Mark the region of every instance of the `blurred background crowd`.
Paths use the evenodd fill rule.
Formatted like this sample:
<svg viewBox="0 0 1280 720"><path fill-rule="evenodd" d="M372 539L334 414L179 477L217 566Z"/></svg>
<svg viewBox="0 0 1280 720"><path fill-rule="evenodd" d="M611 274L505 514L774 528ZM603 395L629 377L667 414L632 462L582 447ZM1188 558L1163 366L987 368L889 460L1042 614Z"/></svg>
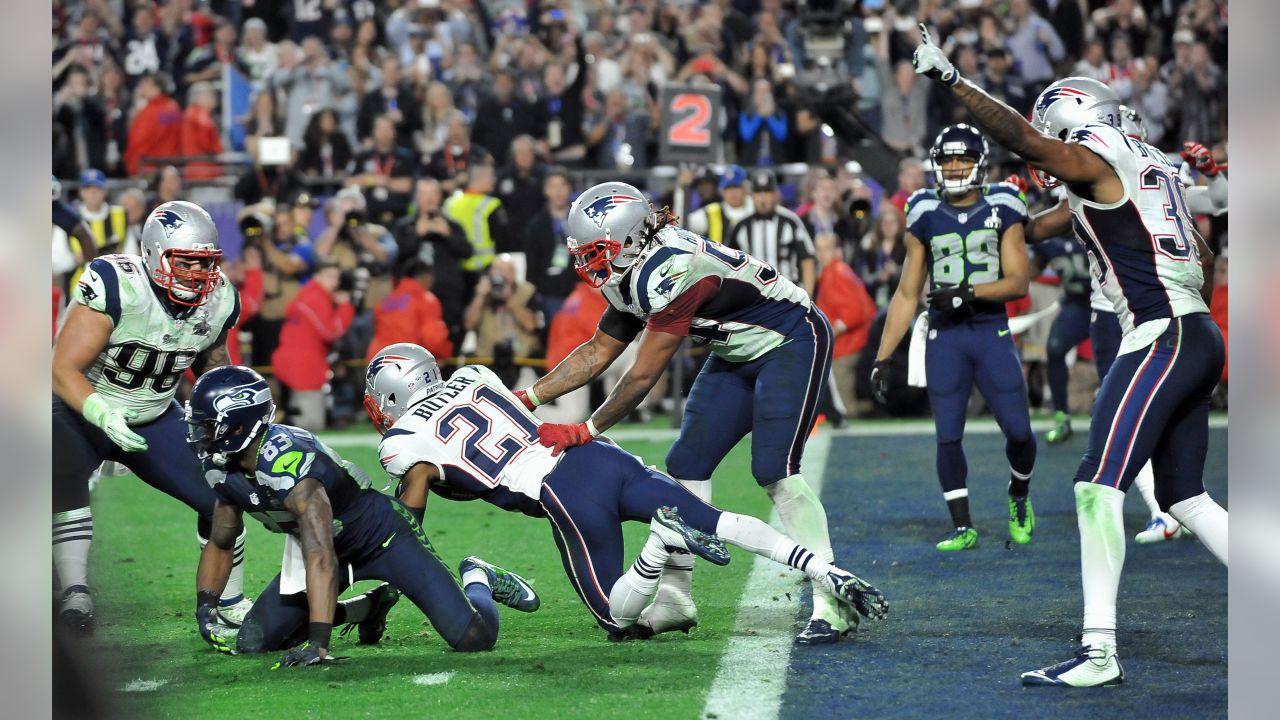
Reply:
<svg viewBox="0 0 1280 720"><path fill-rule="evenodd" d="M575 194L602 180L626 179L673 208L684 226L762 256L814 295L837 329L836 400L829 399L828 418L874 412L865 386L873 348L905 254L903 208L910 193L933 183L927 153L937 130L966 116L948 92L912 73L910 58L924 21L963 74L1024 114L1044 86L1063 75L1085 75L1108 83L1145 121L1149 143L1175 154L1186 140L1197 140L1226 162L1227 4L1218 0L813 0L53 0L53 198L71 203L84 225L78 232L53 231L55 317L84 262L95 253L132 252L148 210L169 199L190 199L208 209L220 228L226 272L241 289L244 310L233 350L244 363L268 367L297 422L318 427L350 423L359 407L362 359L388 342L417 341L442 357L475 356L511 375L557 361L592 333L605 301L576 278L564 246L564 221ZM719 89L722 157L706 165L660 165L663 87L678 83ZM1012 312L1032 312L1053 302L1080 264L1042 258L1040 288ZM1226 285L1227 216L1196 219L1221 259L1219 283ZM1044 332L1023 336L1024 360L1034 375L1043 359ZM1024 169L993 145L991 182ZM894 413L924 411L923 393ZM671 409L656 396L644 412ZM698 352L679 356L691 370Z"/></svg>

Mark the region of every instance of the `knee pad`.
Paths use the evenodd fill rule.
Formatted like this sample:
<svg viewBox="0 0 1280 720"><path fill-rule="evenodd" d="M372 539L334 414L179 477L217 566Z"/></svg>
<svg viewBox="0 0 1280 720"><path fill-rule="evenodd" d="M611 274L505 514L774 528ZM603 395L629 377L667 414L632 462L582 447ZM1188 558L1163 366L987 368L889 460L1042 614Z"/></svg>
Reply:
<svg viewBox="0 0 1280 720"><path fill-rule="evenodd" d="M236 650L238 654L261 654L276 649L267 646L263 626L251 620L246 620L239 630L236 640Z"/></svg>
<svg viewBox="0 0 1280 720"><path fill-rule="evenodd" d="M479 652L490 651L495 647L497 638L497 630L491 630L483 618L476 616L460 637L450 643L451 647L457 652Z"/></svg>

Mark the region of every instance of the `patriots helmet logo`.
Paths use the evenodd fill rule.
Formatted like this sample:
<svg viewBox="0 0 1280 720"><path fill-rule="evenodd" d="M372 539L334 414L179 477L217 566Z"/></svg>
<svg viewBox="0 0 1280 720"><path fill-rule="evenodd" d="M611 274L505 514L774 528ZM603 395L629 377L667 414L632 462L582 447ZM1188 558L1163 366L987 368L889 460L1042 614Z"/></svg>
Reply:
<svg viewBox="0 0 1280 720"><path fill-rule="evenodd" d="M584 207L582 211L598 228L603 229L606 216L611 210L619 205L631 202L645 202L642 198L621 194L614 194L601 197Z"/></svg>
<svg viewBox="0 0 1280 720"><path fill-rule="evenodd" d="M226 417L227 413L233 410L247 408L266 403L271 403L271 393L268 387L256 387L250 385L233 388L218 396L213 403L214 409L218 414L219 423Z"/></svg>
<svg viewBox="0 0 1280 720"><path fill-rule="evenodd" d="M1070 98L1079 99L1083 99L1092 98L1093 96L1082 90L1073 87L1065 86L1050 89L1042 94L1037 103L1036 108L1037 113L1042 112L1058 100Z"/></svg>
<svg viewBox="0 0 1280 720"><path fill-rule="evenodd" d="M410 358L404 356L387 354L377 357L370 363L367 369L366 382L372 381L375 376L383 369L387 366L410 361Z"/></svg>
<svg viewBox="0 0 1280 720"><path fill-rule="evenodd" d="M167 238L171 238L175 232L185 225L185 220L174 211L165 209L155 211L154 216L164 231Z"/></svg>

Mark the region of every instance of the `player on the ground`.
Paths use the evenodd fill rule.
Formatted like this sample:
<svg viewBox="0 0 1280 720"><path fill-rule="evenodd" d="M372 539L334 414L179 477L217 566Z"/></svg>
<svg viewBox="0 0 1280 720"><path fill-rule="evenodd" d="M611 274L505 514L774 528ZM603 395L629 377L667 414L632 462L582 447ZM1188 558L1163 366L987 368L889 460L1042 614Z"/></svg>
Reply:
<svg viewBox="0 0 1280 720"><path fill-rule="evenodd" d="M530 409L584 386L603 373L629 344L639 339L635 362L586 423L541 425L540 441L559 450L586 443L628 415L650 391L687 335L708 345L711 356L698 373L686 403L680 434L667 455L667 472L701 499L710 500L712 473L732 447L752 432L752 474L773 502L788 533L828 563L834 562L824 506L800 473L801 460L831 363L833 334L828 321L804 291L757 257L719 245L677 226L669 210L654 212L639 190L622 182L600 184L583 193L569 210L567 243L578 274L590 285L600 288L609 304L594 335L520 396ZM660 632L697 614L691 595L692 557L676 553L664 567L656 601L641 622ZM795 640L807 644L835 642L851 628L851 620L834 597L815 586L811 619Z"/></svg>
<svg viewBox="0 0 1280 720"><path fill-rule="evenodd" d="M563 452L546 448L539 441L539 421L489 368L465 365L444 382L434 357L422 347L402 342L383 349L372 359L367 372L365 405L375 426L383 435L379 455L388 474L401 481L400 499L415 513L424 513L428 489L450 500L482 499L503 509L549 520L567 575L599 625L614 639L646 638L661 630L638 621L655 593L661 571L671 554L698 555L721 566L730 560L721 540L805 572L816 588L832 594L853 611L879 620L888 610L881 592L856 576L833 565L756 518L723 511L709 505L665 475L610 443L591 441ZM621 522L650 522L650 535L638 558L624 574ZM665 630L689 629L697 620L688 614Z"/></svg>
<svg viewBox="0 0 1280 720"><path fill-rule="evenodd" d="M955 529L935 547L942 551L962 551L978 546L978 533L971 520L968 506L967 463L962 444L969 398L975 383L1005 434L1010 473L1008 504L1010 538L1021 545L1030 542L1036 524L1028 488L1036 456L1036 441L1031 429L1024 373L1008 325L1004 302L1026 295L1031 271L1022 230L1027 218L1024 196L1016 187L1003 183L985 184L988 151L986 139L973 127L963 124L944 127L931 148L938 188L916 191L907 201L906 261L898 288L890 304L872 378L873 389L884 403L891 357L912 323L927 276L930 280L927 350L925 356L927 383L937 434L936 469Z"/></svg>
<svg viewBox="0 0 1280 720"><path fill-rule="evenodd" d="M214 502L197 459L186 444L182 412L174 398L179 379L188 368L198 374L227 363L226 334L238 322L240 296L218 268L219 250L217 230L207 212L193 204L176 200L158 206L145 221L141 238L142 256L111 255L94 258L80 278L66 320L57 337L52 361L53 483L53 556L61 591L60 621L84 633L92 632L94 616L86 569L93 528L88 480L104 459L124 464L148 484L181 501L199 513L198 531L201 542L207 541ZM228 624L238 625L251 604L242 594L243 537L236 539L232 576L222 596L219 613Z"/></svg>
<svg viewBox="0 0 1280 720"><path fill-rule="evenodd" d="M1116 600L1125 550L1122 510L1124 495L1141 465L1152 459L1159 505L1192 530L1218 559L1227 564L1228 513L1203 490L1203 471L1208 441L1209 398L1221 374L1226 352L1221 333L1210 317L1204 295L1213 255L1193 226L1175 166L1158 150L1121 132L1118 96L1104 84L1087 78L1068 78L1051 84L1035 101L1032 123L973 84L963 80L921 24L923 41L914 52L915 71L945 83L991 137L1026 160L1042 185L1064 184L1077 235L1089 251L1091 267L1103 292L1113 301L1123 332L1119 353L1101 388L1091 424L1089 446L1076 474L1075 491L1080 532L1084 616L1082 644L1074 659L1021 675L1024 683L1082 687L1118 684L1124 680L1116 649Z"/></svg>
<svg viewBox="0 0 1280 720"><path fill-rule="evenodd" d="M1121 329L1113 304L1102 291L1096 278L1090 274L1090 305L1092 310L1088 329L1100 382L1104 380L1118 352L1121 339ZM1217 165L1211 154L1199 143L1187 141L1181 154L1187 164L1192 164L1209 178L1209 185L1186 187L1185 192L1188 211L1193 215L1218 213L1225 210L1227 199L1227 181L1222 166ZM1136 543L1146 544L1187 537L1193 535L1171 515L1161 509L1155 494L1153 469L1149 460L1135 476L1134 484L1152 514L1146 527L1135 536ZM1037 243L1072 232L1071 212L1065 199L1061 203L1034 216L1028 224L1026 234L1028 243ZM1128 137L1146 142L1146 129L1141 117L1136 111L1120 105L1121 128ZM1070 421L1067 417L1064 428L1061 424L1054 429L1070 437ZM1014 175L1008 179L1026 186L1021 177Z"/></svg>
<svg viewBox="0 0 1280 720"><path fill-rule="evenodd" d="M376 644L385 629L385 616L402 591L427 617L436 631L454 649L465 652L492 650L498 638L499 618L495 601L527 613L538 609L538 597L522 577L470 556L460 564L461 585L436 554L417 520L398 502L371 488L368 476L303 429L271 423L275 408L266 380L249 368L230 366L208 372L196 382L186 413L191 449L202 457L208 482L217 497L211 541L203 549L198 572L196 617L202 637L217 651L230 653L233 648L213 615L217 597L229 573L234 538L242 532L245 511L271 531L288 534L303 558L298 567L286 566L262 592L236 635L235 652L261 653L290 648L277 666L322 664L334 659L328 649L334 624L356 625L361 644ZM377 579L390 582L359 597L337 604L338 594L355 581Z"/></svg>

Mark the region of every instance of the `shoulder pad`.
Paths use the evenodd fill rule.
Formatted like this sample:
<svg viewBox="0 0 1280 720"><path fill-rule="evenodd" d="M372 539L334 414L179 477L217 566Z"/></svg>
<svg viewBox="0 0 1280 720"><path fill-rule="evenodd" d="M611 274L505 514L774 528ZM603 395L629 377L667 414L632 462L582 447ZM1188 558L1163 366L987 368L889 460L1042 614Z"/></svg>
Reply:
<svg viewBox="0 0 1280 720"><path fill-rule="evenodd" d="M259 478L265 478L267 485L276 490L287 490L307 476L316 458L317 449L312 435L303 429L285 425L271 425L258 456L257 471ZM274 448L274 452L265 450L268 445Z"/></svg>
<svg viewBox="0 0 1280 720"><path fill-rule="evenodd" d="M681 242L660 247L643 259L643 264L634 271L633 287L634 296L642 311L647 316L659 312L692 281L691 265L694 255L694 248Z"/></svg>
<svg viewBox="0 0 1280 720"><path fill-rule="evenodd" d="M926 213L934 210L940 205L940 200L936 190L924 188L915 192L909 197L905 206L906 220L905 224L908 231Z"/></svg>
<svg viewBox="0 0 1280 720"><path fill-rule="evenodd" d="M990 205L1004 207L1024 216L1028 214L1027 204L1025 197L1018 187L1010 183L999 182L983 186L984 198Z"/></svg>
<svg viewBox="0 0 1280 720"><path fill-rule="evenodd" d="M386 473L392 478L399 480L407 473L409 469L420 462L432 462L425 457L424 450L430 445L424 436L411 429L402 426L398 423L384 435L379 445L379 460Z"/></svg>
<svg viewBox="0 0 1280 720"><path fill-rule="evenodd" d="M131 304L139 295L138 289L145 286L138 284L148 282L139 258L125 255L109 255L95 258L81 275L73 296L75 301L108 315L114 324L118 324L125 305Z"/></svg>
<svg viewBox="0 0 1280 720"><path fill-rule="evenodd" d="M1098 154L1110 163L1114 164L1118 153L1122 148L1126 149L1130 148L1128 138L1119 129L1103 123L1090 122L1071 130L1066 141L1083 145Z"/></svg>

